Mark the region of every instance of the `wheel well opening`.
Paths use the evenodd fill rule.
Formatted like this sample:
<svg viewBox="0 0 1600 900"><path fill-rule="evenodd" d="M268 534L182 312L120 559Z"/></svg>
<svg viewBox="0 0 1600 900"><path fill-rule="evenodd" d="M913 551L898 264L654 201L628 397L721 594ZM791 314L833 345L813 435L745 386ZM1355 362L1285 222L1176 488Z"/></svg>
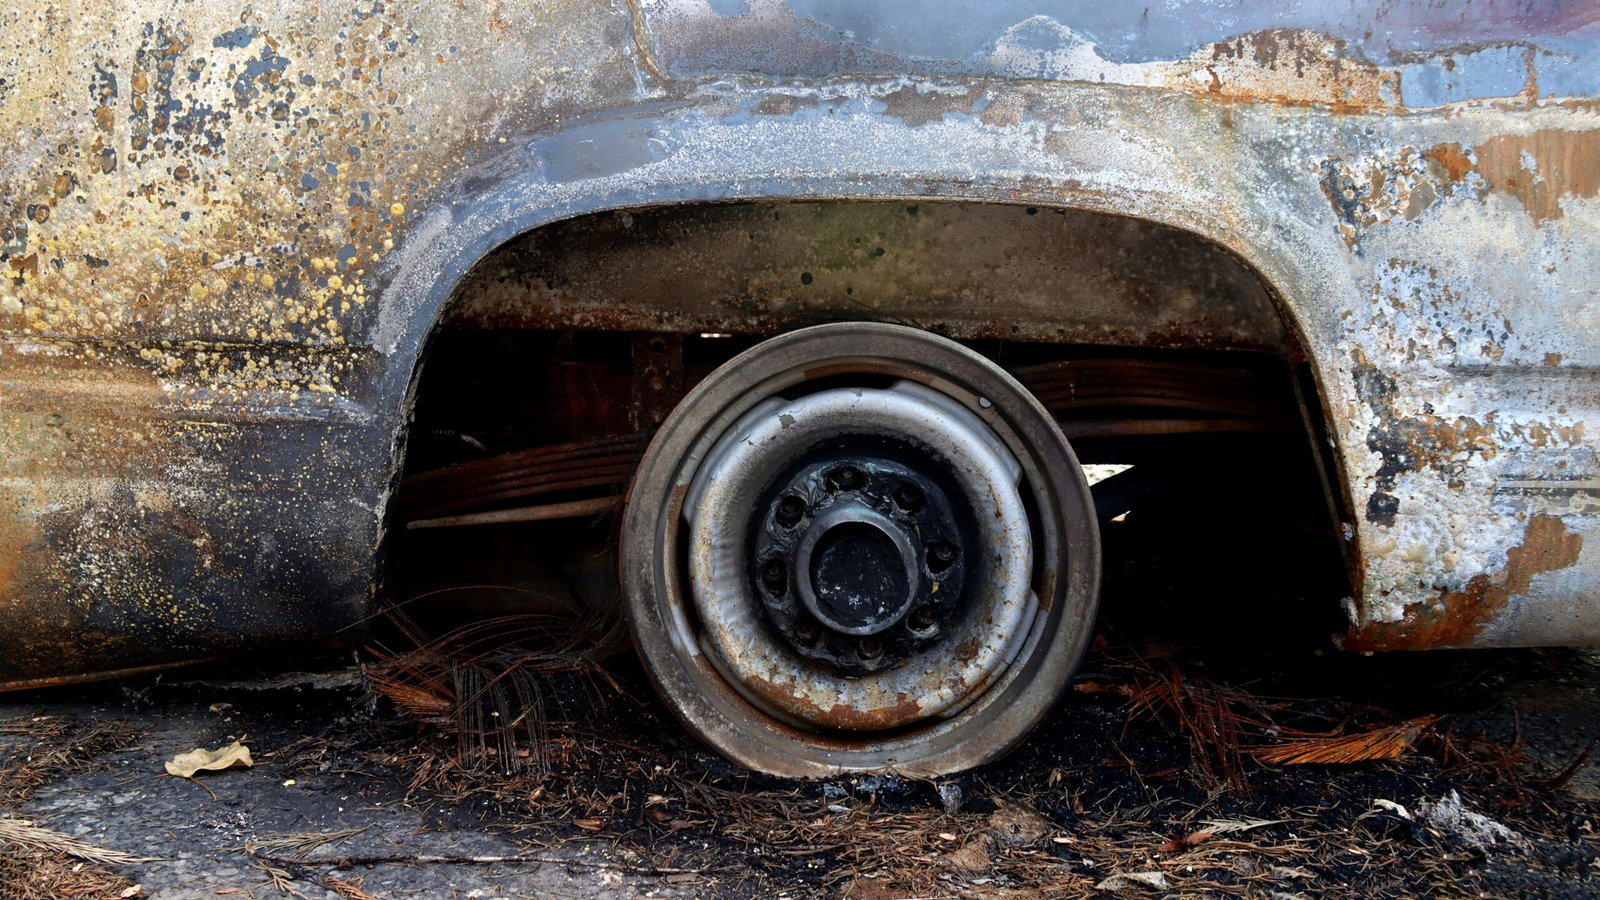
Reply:
<svg viewBox="0 0 1600 900"><path fill-rule="evenodd" d="M951 202L804 201L724 203L612 211L556 223L505 243L467 275L440 321L419 370L386 576L389 592L401 599L445 590L453 615L615 600L613 514L652 429L710 371L766 337L810 324L842 320L895 322L958 339L1005 367L1053 413L1094 479L1104 538L1107 627L1138 627L1159 618L1179 633L1220 626L1213 597L1233 596L1218 635L1248 642L1298 624L1323 637L1338 630L1338 600L1350 591L1340 526L1347 505L1331 455L1315 381L1292 324L1261 278L1239 258L1191 233L1150 222L1077 210Z"/></svg>

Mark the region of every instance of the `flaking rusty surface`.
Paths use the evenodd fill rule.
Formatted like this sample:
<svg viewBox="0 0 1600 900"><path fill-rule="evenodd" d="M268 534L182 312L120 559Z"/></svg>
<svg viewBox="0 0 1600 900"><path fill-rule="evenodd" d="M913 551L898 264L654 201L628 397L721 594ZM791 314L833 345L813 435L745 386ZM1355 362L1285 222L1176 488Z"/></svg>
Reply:
<svg viewBox="0 0 1600 900"><path fill-rule="evenodd" d="M213 653L257 641L325 635L364 616L370 597L394 436L405 396L379 387L387 363L371 352L378 265L392 252L411 215L465 168L504 152L496 120L533 109L543 121L632 94L627 10L578 4L543 10L286 3L233 7L108 2L76 7L24 3L0 14L0 113L7 124L0 173L0 268L0 509L0 677L50 676Z"/></svg>
<svg viewBox="0 0 1600 900"><path fill-rule="evenodd" d="M1269 289L1318 377L1350 507L1357 627L1399 622L1440 600L1483 612L1452 643L1594 642L1600 633L1600 531L1583 462L1597 451L1600 302L1596 16L1589 5L1490 4L1482 14L1399 0L1293 15L1270 3L1181 6L1130 32L1106 4L1051 3L1043 13L998 4L974 19L964 5L699 2L421 5L264 3L249 7L93 1L70 8L29 0L0 15L0 507L0 679L128 666L321 633L359 617L370 597L411 380L425 337L466 273L502 242L557 220L604 210L741 199L948 200L1071 208L1150 221L1194 235L1249 265ZM1508 568L1541 514L1582 542L1576 559L1521 582L1498 613L1469 585ZM1068 299L1058 326L1070 333L1092 320ZM1507 494L1500 483L1539 483L1538 493Z"/></svg>
<svg viewBox="0 0 1600 900"><path fill-rule="evenodd" d="M1582 535L1569 531L1560 519L1541 515L1530 518L1522 543L1507 551L1504 570L1476 575L1460 590L1444 593L1432 603L1412 605L1398 622L1375 622L1352 632L1346 642L1347 649L1367 651L1468 646L1480 642L1483 629L1504 613L1512 598L1527 593L1535 576L1571 566L1579 560L1583 543Z"/></svg>

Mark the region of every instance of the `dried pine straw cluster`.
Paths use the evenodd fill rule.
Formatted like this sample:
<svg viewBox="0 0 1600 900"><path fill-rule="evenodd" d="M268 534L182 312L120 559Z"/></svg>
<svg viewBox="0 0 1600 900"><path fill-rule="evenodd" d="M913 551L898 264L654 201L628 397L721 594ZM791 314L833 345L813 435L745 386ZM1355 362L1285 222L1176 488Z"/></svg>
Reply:
<svg viewBox="0 0 1600 900"><path fill-rule="evenodd" d="M56 716L35 716L0 722L0 895L7 900L42 900L65 897L116 897L133 888L133 883L105 868L140 861L135 857L99 848L6 813L25 803L42 785L93 766L98 756L130 745L138 736L125 722L104 722L81 725Z"/></svg>
<svg viewBox="0 0 1600 900"><path fill-rule="evenodd" d="M823 895L866 898L973 896L1105 896L1107 891L1174 892L1186 896L1248 896L1316 889L1322 873L1334 869L1426 871L1414 848L1390 838L1386 819L1348 830L1309 818L1255 819L1212 811L1222 794L1199 806L1159 801L1124 807L1122 797L1083 807L1083 793L1070 793L1065 779L1038 792L1008 794L975 783L973 808L948 812L927 801L882 800L868 791L868 777L848 783L775 786L761 778L682 775L683 763L647 746L626 748L571 739L559 742L558 762L581 774L605 766L608 778L520 776L495 782L459 771L431 782L429 788L449 786L475 810L491 799L505 834L528 836L530 850L547 850L551 841L603 846L633 873L663 875L677 883L693 883L704 896L760 896L805 883ZM933 796L935 786L880 778L889 791ZM1434 883L1449 884L1453 874L1441 869Z"/></svg>
<svg viewBox="0 0 1600 900"><path fill-rule="evenodd" d="M1103 895L1107 894L1254 895L1326 891L1346 882L1411 885L1373 895L1403 895L1421 885L1473 893L1474 882L1460 880L1463 856L1418 844L1415 826L1373 805L1374 796L1413 799L1435 789L1440 771L1514 779L1524 772L1517 749L1452 736L1438 716L1398 717L1374 707L1334 700L1269 697L1213 681L1172 660L1101 650L1065 705L1076 706L1023 750L1049 759L1012 759L980 775L933 784L895 778L847 778L824 784L789 782L741 773L698 749L672 745L676 728L648 704L633 701L616 722L601 722L591 708L558 723L561 709L547 706L530 715L524 704L549 703L548 677L578 675L596 691L608 680L596 663L619 636L600 627L567 644L552 627L528 626L538 649L495 649L472 636L420 643L421 653L387 657L373 688L415 718L444 728L455 744L375 751L374 762L407 769L415 801L467 809L509 835L528 835L530 852L557 842L595 842L621 854L627 870L700 885L704 895L745 896L803 883L840 897ZM1040 748L1084 720L1087 707L1121 724L1052 757ZM1162 742L1179 752L1163 762L1120 755L1141 742ZM1329 781L1326 767L1363 764L1372 779ZM494 690L518 671L544 687ZM464 659L451 659L452 646L470 646Z"/></svg>
<svg viewBox="0 0 1600 900"><path fill-rule="evenodd" d="M1401 758L1424 738L1433 739L1442 717L1429 715L1396 722L1386 710L1344 702L1268 697L1217 683L1211 679L1188 674L1172 659L1147 660L1130 656L1109 667L1119 676L1115 682L1080 681L1073 688L1083 692L1110 690L1126 695L1129 718L1154 717L1168 721L1189 739L1192 758L1209 784L1223 784L1240 793L1249 791L1247 758L1268 766L1301 765L1340 765Z"/></svg>
<svg viewBox="0 0 1600 900"><path fill-rule="evenodd" d="M127 747L137 739L137 733L125 723L116 721L76 724L55 716L37 716L0 723L0 809L16 807L26 802L39 787L49 782L88 769L100 755ZM5 741L6 736L16 736L19 740Z"/></svg>
<svg viewBox="0 0 1600 900"><path fill-rule="evenodd" d="M370 694L391 701L404 715L456 737L456 752L451 765L470 771L485 769L509 776L527 770L540 775L550 770L550 714L565 722L569 698L589 707L602 701L597 681L616 686L600 663L628 645L624 629L617 617L596 611L575 612L570 615L520 614L477 620L437 637L430 637L399 607L388 607L384 613L405 646L398 650L382 646L368 648L375 661L363 668ZM579 697L570 698L565 693L575 687Z"/></svg>

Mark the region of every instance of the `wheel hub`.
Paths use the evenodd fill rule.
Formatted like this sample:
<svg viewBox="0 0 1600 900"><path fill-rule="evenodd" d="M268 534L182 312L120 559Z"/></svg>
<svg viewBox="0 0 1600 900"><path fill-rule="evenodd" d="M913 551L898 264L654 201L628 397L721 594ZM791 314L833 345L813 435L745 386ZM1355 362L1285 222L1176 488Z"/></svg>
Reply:
<svg viewBox="0 0 1600 900"><path fill-rule="evenodd" d="M801 542L794 562L800 597L807 611L832 630L849 635L874 635L900 622L910 605L922 578L911 536L898 524L861 503L844 503L834 506L822 520L816 521Z"/></svg>
<svg viewBox="0 0 1600 900"><path fill-rule="evenodd" d="M807 461L764 493L769 501L756 507L759 520L750 562L755 589L770 623L800 655L850 672L871 671L899 663L938 638L959 611L967 567L964 560L970 515L958 516L943 486L923 471L929 461L914 466L881 456L829 453ZM900 455L915 456L906 447Z"/></svg>
<svg viewBox="0 0 1600 900"><path fill-rule="evenodd" d="M1032 535L1018 489L1019 465L976 414L923 385L901 381L884 388L827 388L793 398L772 397L733 421L707 455L683 501L689 548L686 573L711 663L737 691L771 714L801 727L879 732L954 712L1011 664L1040 609L1031 589ZM961 546L983 547L983 553L963 554ZM874 557L890 571L873 572Z"/></svg>

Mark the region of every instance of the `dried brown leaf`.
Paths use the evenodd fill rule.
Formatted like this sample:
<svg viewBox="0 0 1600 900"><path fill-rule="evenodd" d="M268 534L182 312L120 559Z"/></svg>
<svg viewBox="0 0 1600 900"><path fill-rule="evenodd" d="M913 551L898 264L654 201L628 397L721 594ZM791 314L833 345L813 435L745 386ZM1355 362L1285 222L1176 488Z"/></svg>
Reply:
<svg viewBox="0 0 1600 900"><path fill-rule="evenodd" d="M191 778L199 771L213 771L226 769L236 765L250 768L254 764L250 749L239 741L235 741L228 745L214 750L208 750L202 747L178 754L164 764L165 771L170 775Z"/></svg>

